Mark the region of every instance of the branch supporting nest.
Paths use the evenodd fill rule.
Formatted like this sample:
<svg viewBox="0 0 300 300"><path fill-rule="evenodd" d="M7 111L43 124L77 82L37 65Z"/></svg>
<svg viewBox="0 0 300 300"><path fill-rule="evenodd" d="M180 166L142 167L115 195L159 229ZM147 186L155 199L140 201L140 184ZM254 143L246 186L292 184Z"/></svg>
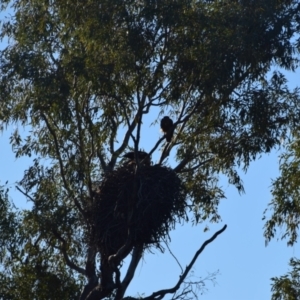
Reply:
<svg viewBox="0 0 300 300"><path fill-rule="evenodd" d="M150 166L144 165L139 167L136 173L136 164L127 164L106 174L105 178L99 184L93 195L93 204L90 214L90 222L92 230L90 240L100 253L101 259L101 286L105 289L119 289L117 300L122 298L125 291L132 278L135 269L144 249L155 247L162 249L161 244L168 235L170 230L174 228L176 223L186 219L186 193L180 179L172 169L159 165ZM117 282L117 270L124 258L128 256L131 251L133 255L131 266L122 284Z"/></svg>
<svg viewBox="0 0 300 300"><path fill-rule="evenodd" d="M130 283L133 278L134 274L135 271L142 256L143 251L143 247L142 245L138 247L135 247L132 254L132 256L131 261L124 279L123 280L119 288L118 289L115 297L114 300L119 300L123 299L124 293L125 295L126 290Z"/></svg>

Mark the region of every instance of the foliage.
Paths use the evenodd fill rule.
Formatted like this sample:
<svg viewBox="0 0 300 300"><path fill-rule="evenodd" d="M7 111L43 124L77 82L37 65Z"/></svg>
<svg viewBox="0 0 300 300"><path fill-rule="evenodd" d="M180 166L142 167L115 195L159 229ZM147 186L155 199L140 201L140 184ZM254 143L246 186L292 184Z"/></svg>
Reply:
<svg viewBox="0 0 300 300"><path fill-rule="evenodd" d="M0 228L1 232L0 239L0 253L1 271L0 278L1 284L0 299L33 299L38 296L41 299L78 299L82 282L82 278L78 277L72 270L66 269L63 260L55 248L55 244L52 241L42 242L44 237L38 226L30 215L30 211L19 211L15 209L8 199L8 189L2 187L0 191ZM14 276L9 275L14 273Z"/></svg>
<svg viewBox="0 0 300 300"><path fill-rule="evenodd" d="M286 152L281 155L280 175L272 184L272 193L273 199L269 205L272 212L271 216L265 225L265 237L269 240L275 236L277 227L281 227L286 228L281 238L288 238L288 245L292 246L297 241L298 235L297 229L298 230L300 219L300 204L299 200L300 174L300 141L298 132L294 133L292 141L287 145Z"/></svg>
<svg viewBox="0 0 300 300"><path fill-rule="evenodd" d="M300 143L298 130L294 130L292 137L286 148L286 152L281 155L280 172L280 176L273 181L272 186L272 200L269 205L269 209L265 211L265 218L267 218L267 213L271 210L271 214L268 218L265 224L265 236L268 242L269 241L276 236L278 226L281 230L281 235L279 236L283 239L287 238L287 245L292 246L298 241L298 231L300 220L299 184L300 168ZM293 269L289 273L278 278L272 278L272 292L273 290L272 300L286 299L290 300L299 298L299 276L300 278L299 260L293 257L290 261L290 265Z"/></svg>
<svg viewBox="0 0 300 300"><path fill-rule="evenodd" d="M169 164L184 184L195 222L219 221L218 205L224 194L218 184L218 176L223 173L242 193L243 187L236 167L246 168L260 153L268 152L277 145L290 129L299 125L299 90L290 91L283 74L276 70L269 76L273 66L290 70L295 69L298 64L300 3L291 0L195 1L153 0L149 1L91 0L66 1L62 0L27 0L5 1L1 0L2 10L11 4L14 12L12 18L2 22L1 37L9 39L9 45L0 53L0 125L2 129L13 123L25 126L31 131L24 138L17 128L10 138L16 157L33 156L33 164L25 172L17 187L32 203L32 209L20 212L10 209L7 203L3 209L5 230L1 233L3 266L11 266L11 273L2 271L1 280L11 287L8 297L30 299L49 292L43 283L52 280L57 283L57 298L70 299L77 295L84 276L88 283L80 299L94 299L86 295L92 290L99 290L97 250L88 240L92 225L88 221L87 212L92 205L95 182L102 181L105 175L124 163L120 157L129 149L136 151L145 147L145 122L150 118L157 124L159 118L167 114L174 120L174 136L169 144L164 135L146 149L148 153L155 154L160 150L159 164L168 164L167 159L173 152L176 163ZM137 265L142 250L132 253L132 259ZM114 288L104 291L97 299L112 295ZM114 299L121 299L126 291L119 288ZM22 294L15 294L24 286L28 289ZM8 247L11 242L16 245L13 250ZM4 244L7 234L10 242Z"/></svg>
<svg viewBox="0 0 300 300"><path fill-rule="evenodd" d="M273 292L271 300L295 300L299 299L300 281L300 262L297 258L292 258L289 264L292 268L292 270L287 274L280 277L275 277L271 279L273 281L272 286L272 290Z"/></svg>

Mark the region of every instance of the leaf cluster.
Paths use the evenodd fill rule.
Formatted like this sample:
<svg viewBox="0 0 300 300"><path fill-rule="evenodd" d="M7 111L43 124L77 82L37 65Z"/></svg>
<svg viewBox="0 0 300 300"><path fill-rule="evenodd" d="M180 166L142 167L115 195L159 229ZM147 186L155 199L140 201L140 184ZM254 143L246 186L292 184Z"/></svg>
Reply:
<svg viewBox="0 0 300 300"><path fill-rule="evenodd" d="M300 275L299 277L300 271L299 264L300 264L299 260L295 258L291 258L289 265L292 269L291 271L284 275L283 276L271 278L272 282L272 300L295 300L299 298L300 280Z"/></svg>
<svg viewBox="0 0 300 300"><path fill-rule="evenodd" d="M300 170L300 151L299 136L297 131L293 134L292 141L286 146L286 152L281 155L280 176L273 181L272 186L272 200L269 205L269 209L272 213L265 225L265 236L267 241L276 236L276 232L278 227L285 229L281 235L281 239L288 238L287 244L291 246L298 240L298 231L300 220L299 186ZM267 215L267 209L264 214Z"/></svg>

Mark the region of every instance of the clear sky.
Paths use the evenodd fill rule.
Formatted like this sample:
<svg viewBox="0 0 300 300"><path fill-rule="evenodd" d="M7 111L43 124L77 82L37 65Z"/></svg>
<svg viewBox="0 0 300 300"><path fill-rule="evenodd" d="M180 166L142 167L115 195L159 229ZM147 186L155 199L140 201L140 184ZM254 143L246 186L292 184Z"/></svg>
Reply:
<svg viewBox="0 0 300 300"><path fill-rule="evenodd" d="M207 280L207 292L200 298L207 300L251 300L270 299L271 294L270 287L270 277L282 275L287 272L289 257L299 256L299 246L287 247L286 242L274 239L266 248L263 233L264 222L262 220L263 212L272 198L270 192L271 179L275 179L279 175L278 168L278 159L279 151L274 150L271 154L262 156L262 158L252 163L247 173L242 176L245 187L246 193L241 195L232 187L228 185L226 180L222 179L221 184L226 192L227 199L222 201L219 209L223 220L220 224L209 225L210 231L203 233L206 223L192 228L191 224L178 225L171 235L172 240L169 247L184 268L205 240L209 238L226 223L229 227L212 243L208 245L195 264L193 269L194 277L204 277L219 270L215 285ZM139 293L146 296L157 290L172 287L176 284L181 271L177 263L167 250L163 254L156 250L151 253L146 253L138 267L134 278L128 290L128 294L135 296ZM10 126L5 133L0 134L0 183L3 184L7 179L12 187L16 181L21 179L24 171L31 163L28 158L15 159L9 144L9 134L14 129ZM142 145L146 151L151 149L160 135L158 126L150 126L145 124ZM12 188L10 196L19 207L28 209L29 205L19 192ZM297 83L300 72L289 75L290 85L294 87Z"/></svg>

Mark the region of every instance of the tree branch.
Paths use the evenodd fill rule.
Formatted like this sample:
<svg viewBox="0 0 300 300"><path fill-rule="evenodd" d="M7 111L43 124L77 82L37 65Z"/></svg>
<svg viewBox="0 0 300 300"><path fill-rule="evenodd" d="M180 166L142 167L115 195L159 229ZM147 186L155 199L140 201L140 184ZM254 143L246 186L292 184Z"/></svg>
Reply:
<svg viewBox="0 0 300 300"><path fill-rule="evenodd" d="M139 92L138 90L137 92L137 98L139 106L138 112L135 118L135 120L137 124L136 138L133 138L134 142L135 156L135 160L138 166L140 165L140 163L139 159L137 159L138 152L139 150L140 136L141 128L143 113L143 107L145 103L146 99L146 96L143 92L142 99L140 99Z"/></svg>
<svg viewBox="0 0 300 300"><path fill-rule="evenodd" d="M150 296L143 298L145 300L159 300L163 298L166 294L174 293L178 290L188 274L198 257L202 252L208 244L215 240L217 236L221 234L227 227L226 223L222 229L221 229L215 233L212 237L204 242L200 248L195 254L189 265L186 268L183 274L180 276L178 281L174 287L169 289L162 290L155 292Z"/></svg>
<svg viewBox="0 0 300 300"><path fill-rule="evenodd" d="M60 250L64 258L67 265L72 269L83 275L86 275L86 273L84 269L79 267L74 263L71 261L68 255L66 250L67 246L67 242L66 241L58 232L55 228L52 228L52 232L55 237L62 243L62 247L60 247Z"/></svg>
<svg viewBox="0 0 300 300"><path fill-rule="evenodd" d="M87 257L85 269L85 274L88 279L88 283L85 286L81 294L80 299L81 300L85 300L88 295L90 294L93 289L97 287L98 283L98 277L96 276L95 267L96 250L91 246L89 246L87 253Z"/></svg>
<svg viewBox="0 0 300 300"><path fill-rule="evenodd" d="M176 173L178 173L194 158L196 158L192 156L194 155L191 155L192 150L191 149L191 148L188 150L189 154L186 154L184 159L173 169Z"/></svg>
<svg viewBox="0 0 300 300"><path fill-rule="evenodd" d="M88 220L87 215L87 214L81 206L81 205L77 199L76 198L75 196L74 199L74 203L77 208L85 220L87 224L88 223L87 218Z"/></svg>
<svg viewBox="0 0 300 300"><path fill-rule="evenodd" d="M175 255L174 255L169 246L167 241L163 239L164 242L169 252L173 258L174 258L181 270L181 273L183 273L183 269L179 261Z"/></svg>
<svg viewBox="0 0 300 300"><path fill-rule="evenodd" d="M164 136L160 138L150 152L149 153L150 158L151 156L158 147L160 144L165 138L165 136Z"/></svg>
<svg viewBox="0 0 300 300"><path fill-rule="evenodd" d="M84 175L88 177L88 182L91 187L91 184L89 168L87 168L86 161L87 163L85 152L85 146L84 137L85 133L83 132L82 125L82 119L80 114L81 113L79 112L84 110L84 102L88 102L89 95L90 91L90 85L88 85L84 100L82 105L82 109L80 111L80 107L79 102L77 97L76 96L75 103L75 113L78 133L79 145L79 150L80 156L79 158L80 164L79 168Z"/></svg>
<svg viewBox="0 0 300 300"><path fill-rule="evenodd" d="M112 157L108 165L108 170L112 170L114 166L119 155L124 151L128 144L129 139L136 126L136 124L135 117L134 119L130 125L126 133L123 141L121 146L112 154ZM137 118L138 114L138 112L136 116Z"/></svg>
<svg viewBox="0 0 300 300"><path fill-rule="evenodd" d="M114 300L119 300L123 299L124 293L125 295L126 290L132 279L134 275L134 273L140 260L142 256L143 249L143 245L141 245L136 247L135 247L132 254L132 258L125 277L122 282L121 285L121 287L119 288L115 297Z"/></svg>
<svg viewBox="0 0 300 300"><path fill-rule="evenodd" d="M215 158L210 158L202 162L191 168L184 170L182 170L190 160L190 158L185 159L180 162L174 169L175 172L178 173L184 173L196 170L196 169L205 164L208 162L210 162Z"/></svg>
<svg viewBox="0 0 300 300"><path fill-rule="evenodd" d="M29 195L25 192L21 190L17 185L16 188L19 192L20 192L26 197L28 197L34 204L35 202L35 200Z"/></svg>
<svg viewBox="0 0 300 300"><path fill-rule="evenodd" d="M108 165L108 170L112 170L115 164L118 157L125 149L128 145L129 139L132 136L134 141L134 138L132 134L138 123L137 120L138 122L141 118L143 109L144 102L142 102L142 103L138 108L138 110L134 117L132 122L130 123L132 124L128 124L128 129L126 133L123 141L120 147L113 153L112 152L112 157ZM145 99L141 100L144 101L145 101Z"/></svg>
<svg viewBox="0 0 300 300"><path fill-rule="evenodd" d="M107 289L102 289L101 285L97 285L87 296L86 298L79 299L82 300L96 300L103 299L111 294L112 291Z"/></svg>
<svg viewBox="0 0 300 300"><path fill-rule="evenodd" d="M46 116L42 111L41 114L41 115L44 120L49 131L53 138L55 146L55 148L58 160L59 161L60 171L64 185L65 189L68 191L69 195L73 195L72 194L71 192L65 176L64 167L62 159L60 153L59 146L57 138L55 131L50 124L50 123Z"/></svg>
<svg viewBox="0 0 300 300"><path fill-rule="evenodd" d="M107 169L107 165L104 159L104 155L102 153L102 149L98 148L97 149L97 156L100 162L102 169L105 170Z"/></svg>

